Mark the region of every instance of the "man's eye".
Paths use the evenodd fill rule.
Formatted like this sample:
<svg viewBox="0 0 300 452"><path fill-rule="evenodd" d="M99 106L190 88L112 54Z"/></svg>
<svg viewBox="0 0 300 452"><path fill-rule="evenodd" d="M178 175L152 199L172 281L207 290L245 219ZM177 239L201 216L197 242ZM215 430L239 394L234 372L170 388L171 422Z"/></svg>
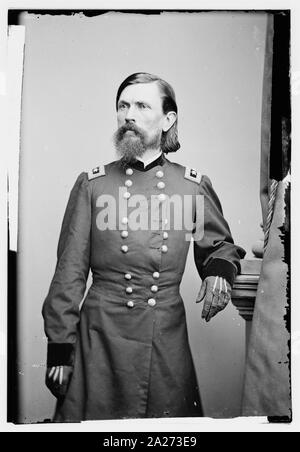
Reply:
<svg viewBox="0 0 300 452"><path fill-rule="evenodd" d="M143 109L147 109L148 107L146 104L142 103L140 103L139 106L139 108Z"/></svg>
<svg viewBox="0 0 300 452"><path fill-rule="evenodd" d="M126 106L125 104L121 104L120 106L119 104L119 110L123 110L127 107Z"/></svg>

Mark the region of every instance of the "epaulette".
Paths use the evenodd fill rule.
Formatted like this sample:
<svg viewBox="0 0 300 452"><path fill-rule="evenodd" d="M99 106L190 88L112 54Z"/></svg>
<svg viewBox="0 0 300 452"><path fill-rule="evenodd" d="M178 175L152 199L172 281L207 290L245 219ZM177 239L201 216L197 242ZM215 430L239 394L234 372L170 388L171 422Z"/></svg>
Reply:
<svg viewBox="0 0 300 452"><path fill-rule="evenodd" d="M184 177L187 179L197 183L200 184L201 179L201 175L197 170L187 167L185 169L185 173Z"/></svg>
<svg viewBox="0 0 300 452"><path fill-rule="evenodd" d="M91 180L101 176L104 176L105 174L105 169L104 165L101 165L94 168L88 172L88 180Z"/></svg>

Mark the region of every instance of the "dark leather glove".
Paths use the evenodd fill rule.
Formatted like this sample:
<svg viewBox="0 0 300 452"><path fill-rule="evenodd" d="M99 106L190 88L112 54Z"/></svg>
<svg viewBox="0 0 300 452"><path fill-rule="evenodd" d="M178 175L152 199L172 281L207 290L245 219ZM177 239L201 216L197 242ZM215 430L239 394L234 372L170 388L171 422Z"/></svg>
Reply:
<svg viewBox="0 0 300 452"><path fill-rule="evenodd" d="M56 398L60 398L65 396L68 387L73 371L73 367L69 366L56 366L52 367L48 367L46 373L46 385L51 392Z"/></svg>
<svg viewBox="0 0 300 452"><path fill-rule="evenodd" d="M196 304L197 303L204 301L202 316L207 322L214 316L219 312L223 310L231 299L231 293L232 289L230 285L224 278L217 276L209 276L204 279L196 300Z"/></svg>

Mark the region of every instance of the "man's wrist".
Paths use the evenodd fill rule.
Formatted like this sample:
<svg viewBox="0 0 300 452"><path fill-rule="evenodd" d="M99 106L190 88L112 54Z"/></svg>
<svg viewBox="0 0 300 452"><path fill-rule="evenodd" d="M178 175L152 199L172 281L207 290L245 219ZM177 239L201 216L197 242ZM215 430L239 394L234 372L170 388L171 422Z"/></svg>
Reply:
<svg viewBox="0 0 300 452"><path fill-rule="evenodd" d="M213 258L204 268L202 274L202 278L204 279L209 276L218 276L223 278L232 286L234 282L235 278L237 274L237 269L235 265L229 261L225 259L217 258Z"/></svg>
<svg viewBox="0 0 300 452"><path fill-rule="evenodd" d="M73 366L74 346L76 344L70 343L54 343L48 342L47 361L47 367L62 366Z"/></svg>

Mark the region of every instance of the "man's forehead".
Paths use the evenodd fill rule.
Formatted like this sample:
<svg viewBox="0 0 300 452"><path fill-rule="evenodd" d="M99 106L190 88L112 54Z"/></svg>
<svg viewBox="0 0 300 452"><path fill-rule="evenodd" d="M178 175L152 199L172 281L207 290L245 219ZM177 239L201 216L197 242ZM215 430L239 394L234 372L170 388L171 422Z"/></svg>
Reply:
<svg viewBox="0 0 300 452"><path fill-rule="evenodd" d="M142 101L142 100L152 102L161 102L161 96L159 88L156 82L151 82L149 83L140 83L127 86L121 93L119 101L121 100Z"/></svg>

